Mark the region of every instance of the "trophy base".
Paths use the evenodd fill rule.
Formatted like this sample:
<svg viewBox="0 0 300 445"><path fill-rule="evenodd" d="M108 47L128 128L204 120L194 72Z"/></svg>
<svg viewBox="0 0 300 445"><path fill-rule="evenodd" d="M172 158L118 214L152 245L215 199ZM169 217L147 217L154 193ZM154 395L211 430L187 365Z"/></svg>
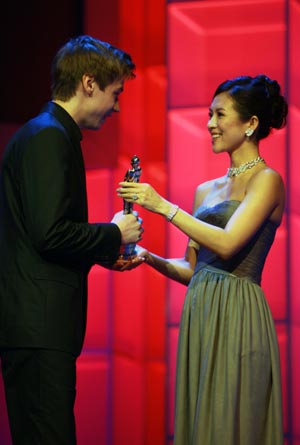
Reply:
<svg viewBox="0 0 300 445"><path fill-rule="evenodd" d="M118 259L127 261L132 259L136 257L137 253L135 244L128 244L124 246L123 245L120 251L120 255L119 255Z"/></svg>

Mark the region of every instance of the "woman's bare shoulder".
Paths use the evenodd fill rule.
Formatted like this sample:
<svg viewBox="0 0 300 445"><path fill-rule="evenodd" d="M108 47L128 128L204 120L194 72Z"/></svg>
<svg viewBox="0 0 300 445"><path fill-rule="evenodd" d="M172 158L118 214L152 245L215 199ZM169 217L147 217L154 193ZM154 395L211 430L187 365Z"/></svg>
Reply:
<svg viewBox="0 0 300 445"><path fill-rule="evenodd" d="M195 206L199 206L200 204L204 199L206 197L210 194L214 193L219 189L223 187L226 181L226 177L222 176L222 177L215 178L204 182L198 185L195 192Z"/></svg>
<svg viewBox="0 0 300 445"><path fill-rule="evenodd" d="M278 191L280 190L284 191L285 187L283 179L280 173L276 170L268 166L266 166L266 167L260 170L254 175L252 177L249 182L248 187L254 186L259 187L264 186L268 188L272 188Z"/></svg>

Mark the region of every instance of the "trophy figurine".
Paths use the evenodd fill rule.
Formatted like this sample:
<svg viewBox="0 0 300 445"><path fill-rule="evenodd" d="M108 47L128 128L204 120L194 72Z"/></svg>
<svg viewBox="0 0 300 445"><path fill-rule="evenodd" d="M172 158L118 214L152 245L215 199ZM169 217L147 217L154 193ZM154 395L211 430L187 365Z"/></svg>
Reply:
<svg viewBox="0 0 300 445"><path fill-rule="evenodd" d="M132 168L127 171L124 178L124 181L129 182L139 182L142 170L141 170L139 158L135 155L131 160L131 164ZM119 259L129 260L136 255L136 243L131 243L125 245L121 247L120 255ZM133 213L133 204L123 200L123 213L126 214Z"/></svg>

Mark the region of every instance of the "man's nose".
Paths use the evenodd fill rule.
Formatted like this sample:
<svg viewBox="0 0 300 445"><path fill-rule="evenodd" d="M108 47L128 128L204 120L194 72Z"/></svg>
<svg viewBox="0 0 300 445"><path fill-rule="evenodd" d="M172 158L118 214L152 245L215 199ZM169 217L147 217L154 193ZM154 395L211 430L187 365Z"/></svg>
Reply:
<svg viewBox="0 0 300 445"><path fill-rule="evenodd" d="M119 112L120 110L120 106L118 100L114 105L113 109L115 112Z"/></svg>

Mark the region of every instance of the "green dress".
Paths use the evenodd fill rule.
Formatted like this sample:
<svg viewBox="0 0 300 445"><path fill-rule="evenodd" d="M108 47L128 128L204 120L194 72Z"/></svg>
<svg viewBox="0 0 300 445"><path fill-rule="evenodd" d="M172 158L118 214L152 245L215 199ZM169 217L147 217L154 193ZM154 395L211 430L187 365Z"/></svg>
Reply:
<svg viewBox="0 0 300 445"><path fill-rule="evenodd" d="M283 445L280 364L277 338L271 313L264 294L260 286L262 269L275 236L277 226L268 220L261 228L254 238L236 255L228 260L223 260L208 249L200 248L195 271L188 288L181 317L177 359L175 431L174 445ZM209 208L200 207L196 214L199 219L219 227L224 227L239 205L239 201L229 200Z"/></svg>

